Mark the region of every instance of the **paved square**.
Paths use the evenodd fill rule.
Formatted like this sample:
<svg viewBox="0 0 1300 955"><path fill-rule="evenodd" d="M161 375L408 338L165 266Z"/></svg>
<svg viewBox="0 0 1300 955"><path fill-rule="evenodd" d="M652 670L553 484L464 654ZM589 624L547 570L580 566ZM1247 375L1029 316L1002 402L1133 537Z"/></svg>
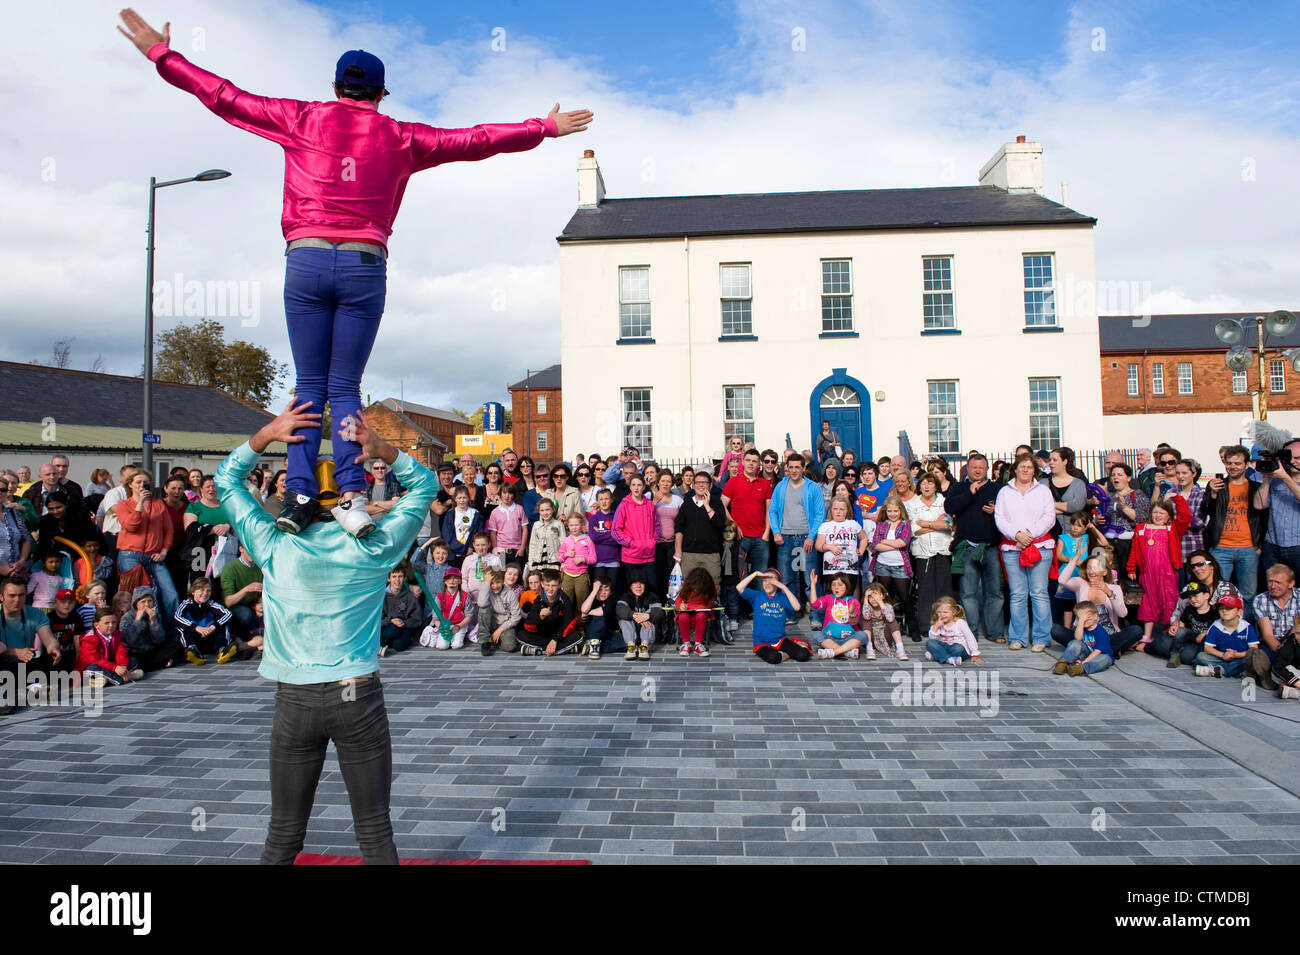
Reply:
<svg viewBox="0 0 1300 955"><path fill-rule="evenodd" d="M895 862L1198 863L1300 862L1300 839L1280 839L1300 826L1300 798L1237 762L1236 747L1256 746L1255 762L1284 767L1300 725L1250 713L1268 711L1300 720L1300 709L1263 692L1245 711L1224 705L1242 695L1236 681L1194 680L1155 661L1129 657L1098 681L1048 675L1054 657L989 648L987 670L998 676L997 713L981 716L979 706L909 705L895 705L890 675L913 664L817 661L771 667L739 645L699 661L661 652L647 664L615 657L542 659L414 650L383 662L394 743L393 813L399 851L404 857L583 858L595 861ZM164 671L135 686L107 691L103 715L91 719L78 710L32 707L0 721L0 862L247 863L257 859L268 821L267 756L274 691L248 663ZM332 752L319 788L305 851L357 855L345 790ZM1199 726L1230 735L1217 743L1233 760L1200 742ZM1186 708L1172 722L1156 718L1162 706ZM1161 687L1162 682L1202 694L1193 698ZM923 673L951 671L925 663Z"/></svg>

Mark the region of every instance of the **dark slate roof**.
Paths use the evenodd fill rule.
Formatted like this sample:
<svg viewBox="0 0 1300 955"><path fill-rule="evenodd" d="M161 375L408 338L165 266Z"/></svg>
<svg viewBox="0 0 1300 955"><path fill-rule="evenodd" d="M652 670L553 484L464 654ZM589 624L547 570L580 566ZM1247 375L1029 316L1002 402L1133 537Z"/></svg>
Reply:
<svg viewBox="0 0 1300 955"><path fill-rule="evenodd" d="M39 421L49 416L61 424L141 429L143 414L143 379L137 378L0 361L0 393L7 396L5 411L0 411L0 420ZM274 416L217 388L153 381L153 425L155 432L202 432L249 435L260 429Z"/></svg>
<svg viewBox="0 0 1300 955"><path fill-rule="evenodd" d="M577 210L556 241L802 232L1045 225L1094 225L1098 221L1036 194L1011 194L995 186L947 187L605 199L595 208Z"/></svg>
<svg viewBox="0 0 1300 955"><path fill-rule="evenodd" d="M561 365L557 363L533 374L527 378L509 386L510 391L529 389L533 390L544 389L561 389Z"/></svg>
<svg viewBox="0 0 1300 955"><path fill-rule="evenodd" d="M1218 340L1214 332L1215 323L1224 319L1241 319L1248 329L1243 343L1253 348L1256 342L1256 315L1268 315L1268 311L1223 313L1167 314L1148 316L1100 316L1099 321L1100 353L1139 352L1143 350L1162 351L1225 350L1228 346ZM1300 347L1300 325L1290 335L1280 338L1269 335L1266 342L1269 347ZM1290 309L1299 315L1300 309Z"/></svg>

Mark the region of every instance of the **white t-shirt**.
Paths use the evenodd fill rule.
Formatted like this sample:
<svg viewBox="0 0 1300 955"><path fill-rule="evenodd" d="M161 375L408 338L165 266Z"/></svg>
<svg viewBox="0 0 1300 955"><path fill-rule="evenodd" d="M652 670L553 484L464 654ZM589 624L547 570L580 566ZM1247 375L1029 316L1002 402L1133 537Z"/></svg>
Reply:
<svg viewBox="0 0 1300 955"><path fill-rule="evenodd" d="M904 561L901 549L893 549L889 550L878 552L877 559L880 564L895 567L904 567ZM892 529L887 531L887 539L899 539L902 522L898 526Z"/></svg>
<svg viewBox="0 0 1300 955"><path fill-rule="evenodd" d="M824 536L827 546L838 545L843 552L837 555L828 549L823 552L823 567L826 573L858 573L859 556L858 551L860 544L859 536L863 528L858 522L851 520L837 522L827 521L820 525L817 532L818 537Z"/></svg>

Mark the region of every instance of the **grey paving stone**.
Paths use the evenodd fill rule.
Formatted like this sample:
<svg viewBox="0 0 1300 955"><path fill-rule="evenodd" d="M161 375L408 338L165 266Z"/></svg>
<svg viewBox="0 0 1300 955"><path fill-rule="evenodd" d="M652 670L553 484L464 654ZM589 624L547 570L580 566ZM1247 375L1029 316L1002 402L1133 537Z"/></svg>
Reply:
<svg viewBox="0 0 1300 955"><path fill-rule="evenodd" d="M383 663L394 739L394 823L403 855L472 858L585 858L604 863L1068 864L1261 862L1295 864L1300 842L1276 838L1300 826L1300 799L1127 702L1098 681L1060 683L1039 672L1003 669L999 715L982 719L970 708L893 707L890 666L765 667L742 646L716 652L705 668L660 655L645 672L570 657L545 663L472 654L405 654ZM267 743L273 708L272 690L242 664L160 674L112 702L95 722L50 710L35 722L0 724L0 862L251 864L257 861L268 823ZM309 851L357 855L346 789L332 752L326 763L306 844ZM1249 712L1244 717L1271 746L1296 748L1298 734ZM640 700L642 674L657 677L657 701ZM990 647L990 663L1016 665L1018 655ZM1105 833L1091 830L1095 806L1108 813ZM191 830L195 806L207 810L207 830ZM496 807L505 808L506 832L491 830Z"/></svg>

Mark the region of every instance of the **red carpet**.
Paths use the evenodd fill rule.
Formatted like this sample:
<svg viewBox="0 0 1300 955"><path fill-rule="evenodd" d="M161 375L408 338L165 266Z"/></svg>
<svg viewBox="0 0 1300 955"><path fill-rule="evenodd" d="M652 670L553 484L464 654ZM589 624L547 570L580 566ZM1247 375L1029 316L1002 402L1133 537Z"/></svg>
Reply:
<svg viewBox="0 0 1300 955"><path fill-rule="evenodd" d="M590 865L590 860L522 860L407 858L399 860L399 865ZM300 853L295 860L295 865L361 865L363 861L361 857Z"/></svg>

